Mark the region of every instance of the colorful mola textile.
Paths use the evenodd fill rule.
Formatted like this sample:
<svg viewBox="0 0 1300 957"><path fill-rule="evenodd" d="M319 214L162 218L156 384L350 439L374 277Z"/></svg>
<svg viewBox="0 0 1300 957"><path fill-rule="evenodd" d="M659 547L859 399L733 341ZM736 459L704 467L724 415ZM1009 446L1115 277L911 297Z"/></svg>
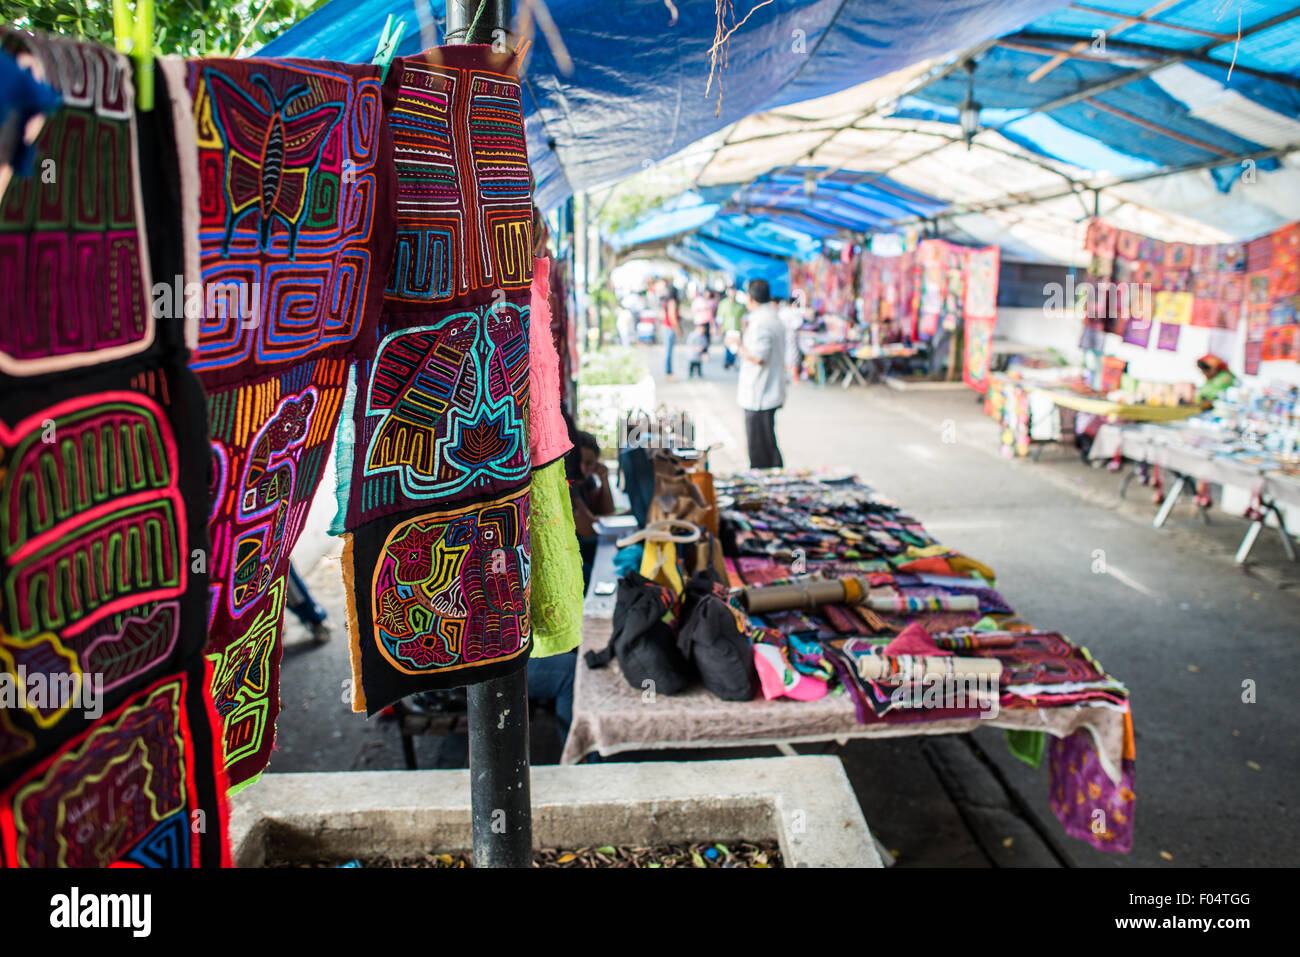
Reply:
<svg viewBox="0 0 1300 957"><path fill-rule="evenodd" d="M0 201L0 289L4 289L4 319L0 323L0 375L25 376L77 368L92 360L98 363L142 353L154 344L156 328L150 297L153 282L147 248L134 98L128 58L108 48L52 36L37 37L0 29L0 43L38 78L59 93L64 107L49 115L33 146L33 176L13 178Z"/></svg>
<svg viewBox="0 0 1300 957"><path fill-rule="evenodd" d="M383 85L378 67L312 62L211 59L164 63L168 72L181 68L192 98L200 189L190 228L199 237L204 299L194 366L208 392L212 465L211 564L208 655L213 665L213 699L223 723L229 780L236 788L256 778L269 762L280 704L278 676L289 559L330 455L353 357L372 355L392 246L394 187L392 139L387 118L396 94L397 77Z"/></svg>
<svg viewBox="0 0 1300 957"><path fill-rule="evenodd" d="M397 182L397 240L375 356L357 366L353 448L340 458L346 578L352 582L351 629L355 709L372 713L406 694L498 677L525 665L530 649L529 424L529 344L532 210L519 85L513 60L480 45L434 49L392 65L400 84L392 121Z"/></svg>
<svg viewBox="0 0 1300 957"><path fill-rule="evenodd" d="M77 185L48 192L72 221L104 204L144 211L103 273L104 228L53 232L84 257L85 273L42 272L44 302L65 321L38 324L47 338L9 340L22 344L24 361L0 374L0 862L7 866L183 866L228 864L224 773L217 721L207 691L203 651L206 635L207 478L206 407L198 380L188 367L183 316L149 306L150 322L132 326L134 313L124 307L113 322L88 321L78 284L121 305L135 296L122 285L148 275L186 277L179 200L181 173L169 93L185 94L159 78L159 109L137 116L126 64L98 47L43 39L25 41L63 70L64 104L46 131L94 130L103 150L67 152L57 174L60 183L107 185L102 195L84 196ZM97 120L102 104L89 90L98 84L109 90L129 132L123 148L141 138L140 175L117 165L116 134ZM45 193L36 180L13 182L3 209L11 211ZM25 305L6 297L0 326L10 331ZM74 64L86 66L89 89L66 85ZM39 247L38 237L11 234L16 246ZM39 139L35 177L50 141ZM40 216L26 220L29 233L45 228Z"/></svg>

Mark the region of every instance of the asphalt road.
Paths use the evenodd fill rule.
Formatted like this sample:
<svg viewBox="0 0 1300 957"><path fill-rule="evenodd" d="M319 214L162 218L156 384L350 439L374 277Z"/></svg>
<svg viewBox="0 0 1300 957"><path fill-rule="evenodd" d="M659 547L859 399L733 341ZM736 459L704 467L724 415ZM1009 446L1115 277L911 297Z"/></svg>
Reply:
<svg viewBox="0 0 1300 957"><path fill-rule="evenodd" d="M1075 454L1051 447L1038 463L999 457L997 431L968 390L895 392L880 385L846 390L800 383L776 418L778 436L787 465L846 465L925 523L939 539L994 566L1000 590L1023 619L1069 635L1091 651L1132 693L1137 745L1135 849L1128 855L1106 855L1064 835L1047 805L1047 768L1031 769L1011 758L995 729L950 739L853 742L841 752L869 824L900 865L1295 866L1300 860L1300 831L1295 806L1300 788L1300 628L1300 567L1287 563L1272 530L1262 536L1245 571L1231 561L1247 523L1216 509L1210 526L1200 523L1189 500L1175 509L1164 529L1153 529L1150 490L1134 484L1121 503L1116 474L1083 465ZM308 580L335 623L336 640L314 648L296 623L288 628L278 749L269 771L402 768L397 730L390 723L351 714L341 700L348 669L337 547L314 567ZM745 465L743 418L734 401L734 378L713 358L703 379L657 380L660 401L693 417L698 444L723 443L710 459L716 473ZM416 744L422 767L463 765L464 740L426 737ZM555 729L544 715L533 730L534 761L555 760ZM658 347L645 351L651 367L663 368ZM736 752L671 756L742 757Z"/></svg>

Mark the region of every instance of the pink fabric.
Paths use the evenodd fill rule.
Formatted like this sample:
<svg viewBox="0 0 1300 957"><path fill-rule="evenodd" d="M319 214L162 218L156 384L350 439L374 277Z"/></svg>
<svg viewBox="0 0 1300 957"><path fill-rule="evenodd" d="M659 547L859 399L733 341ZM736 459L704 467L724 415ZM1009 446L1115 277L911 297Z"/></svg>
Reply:
<svg viewBox="0 0 1300 957"><path fill-rule="evenodd" d="M890 656L908 655L919 656L938 656L949 655L953 653L939 648L930 636L918 622L911 622L884 648L884 654Z"/></svg>
<svg viewBox="0 0 1300 957"><path fill-rule="evenodd" d="M530 359L530 416L529 433L532 464L535 469L551 463L568 452L572 447L561 412L561 393L559 361L551 334L549 301L551 260L540 257L535 259L532 283L529 327Z"/></svg>

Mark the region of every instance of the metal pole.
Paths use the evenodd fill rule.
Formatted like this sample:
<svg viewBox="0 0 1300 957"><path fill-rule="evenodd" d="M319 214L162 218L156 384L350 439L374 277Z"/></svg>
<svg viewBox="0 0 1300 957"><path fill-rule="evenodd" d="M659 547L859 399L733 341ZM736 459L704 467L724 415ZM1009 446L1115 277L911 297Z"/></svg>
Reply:
<svg viewBox="0 0 1300 957"><path fill-rule="evenodd" d="M507 677L492 679L467 687L473 857L474 867L531 867L532 847L529 755L529 717L526 671L522 668ZM446 34L448 44L490 44L507 40L512 10L511 0L448 0Z"/></svg>
<svg viewBox="0 0 1300 957"><path fill-rule="evenodd" d="M505 35L510 32L512 13L512 0L448 0L446 7L446 36L448 44L491 44L496 39L505 40ZM481 4L487 7L473 24ZM494 36L497 30L505 33ZM474 24L471 32L470 25Z"/></svg>

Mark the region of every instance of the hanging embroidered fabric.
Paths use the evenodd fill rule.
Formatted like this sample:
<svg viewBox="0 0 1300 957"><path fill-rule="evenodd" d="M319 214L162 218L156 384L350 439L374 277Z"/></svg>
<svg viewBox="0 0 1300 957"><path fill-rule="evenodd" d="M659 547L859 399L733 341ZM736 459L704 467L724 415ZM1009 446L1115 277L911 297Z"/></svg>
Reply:
<svg viewBox="0 0 1300 957"><path fill-rule="evenodd" d="M348 584L355 710L372 713L408 694L495 678L523 667L530 652L530 569L529 322L533 259L531 196L519 85L512 56L497 55L484 45L435 48L393 64L390 74L401 82L391 120L397 181L396 245L386 288L377 352L358 365L351 408L352 448L339 458L345 580Z"/></svg>
<svg viewBox="0 0 1300 957"><path fill-rule="evenodd" d="M385 117L395 98L396 77L383 84L379 67L250 59L167 60L162 71L186 85L192 98L194 121L189 136L198 158L198 179L185 194L199 197L185 232L199 239L203 285L202 319L193 364L208 392L213 488L211 581L208 654L214 665L213 698L222 719L230 782L235 789L257 778L270 759L280 704L279 673L289 560L329 458L353 356L372 356L392 242L393 169L391 136Z"/></svg>
<svg viewBox="0 0 1300 957"><path fill-rule="evenodd" d="M156 110L136 114L129 62L106 47L0 31L0 42L62 97L33 144L33 178L15 176L0 199L0 268L6 291L0 313L0 637L0 866L214 866L227 864L225 783L218 724L208 693L205 658L208 452L203 438L206 416L201 389L187 362L184 316L153 297L152 277L198 279L181 243L180 185L185 158L175 150L175 124L190 122L184 89L159 81Z"/></svg>

